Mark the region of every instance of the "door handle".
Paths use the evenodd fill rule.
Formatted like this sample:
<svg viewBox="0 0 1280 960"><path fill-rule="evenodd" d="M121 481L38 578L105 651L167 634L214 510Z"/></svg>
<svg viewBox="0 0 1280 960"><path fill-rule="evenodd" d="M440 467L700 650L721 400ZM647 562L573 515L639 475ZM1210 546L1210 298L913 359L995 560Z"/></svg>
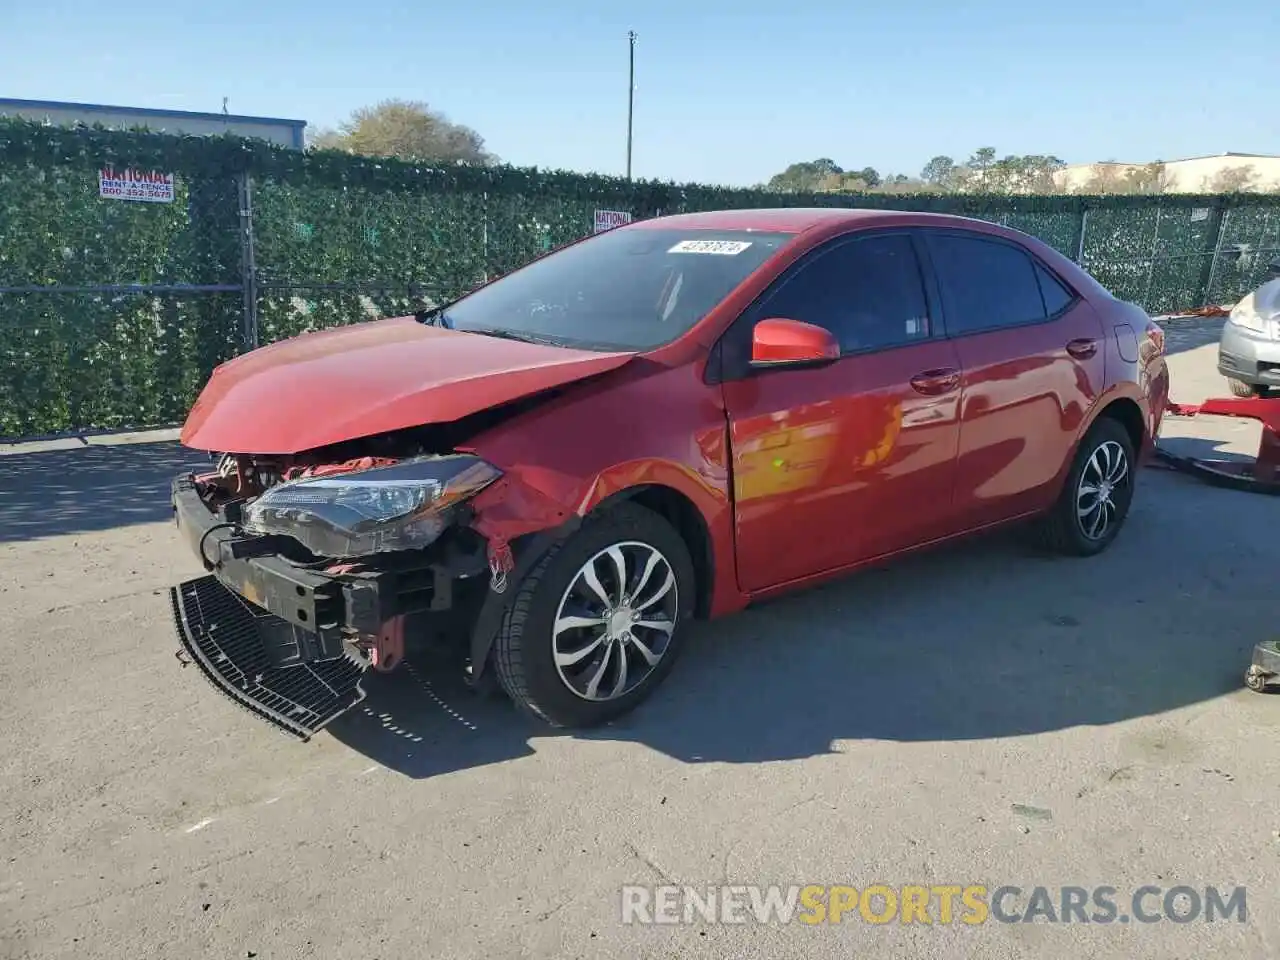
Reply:
<svg viewBox="0 0 1280 960"><path fill-rule="evenodd" d="M912 377L910 383L913 389L924 395L941 395L956 389L960 381L960 372L952 368L942 368L923 372Z"/></svg>
<svg viewBox="0 0 1280 960"><path fill-rule="evenodd" d="M1067 343L1066 348L1067 352L1073 357L1079 359L1087 359L1093 357L1097 352L1098 347L1096 340L1089 338L1078 338Z"/></svg>

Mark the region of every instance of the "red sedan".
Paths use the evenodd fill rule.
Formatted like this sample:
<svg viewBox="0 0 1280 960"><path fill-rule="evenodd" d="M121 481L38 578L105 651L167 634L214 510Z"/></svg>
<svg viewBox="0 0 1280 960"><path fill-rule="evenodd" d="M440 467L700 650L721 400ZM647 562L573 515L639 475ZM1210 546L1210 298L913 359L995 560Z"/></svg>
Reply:
<svg viewBox="0 0 1280 960"><path fill-rule="evenodd" d="M807 586L895 555L1009 522L1026 521L1052 550L1085 557L1106 549L1126 522L1140 463L1159 427L1169 391L1162 331L1138 306L1117 300L1075 264L1034 238L993 224L949 216L884 211L784 209L690 214L644 221L569 245L433 311L302 336L248 353L217 369L188 416L182 442L215 453L216 469L174 480L174 512L207 574L174 588L171 599L184 652L222 691L273 723L306 738L362 698L366 669L394 670L411 644L432 635L456 643L471 684L497 682L518 705L555 726L594 726L644 701L674 665L690 619L728 615L759 599Z"/></svg>

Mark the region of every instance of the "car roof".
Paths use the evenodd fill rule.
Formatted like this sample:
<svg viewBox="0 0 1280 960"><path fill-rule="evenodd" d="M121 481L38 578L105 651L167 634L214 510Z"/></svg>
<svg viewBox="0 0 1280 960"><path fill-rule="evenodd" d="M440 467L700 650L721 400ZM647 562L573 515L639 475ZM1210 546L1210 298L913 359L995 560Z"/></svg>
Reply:
<svg viewBox="0 0 1280 960"><path fill-rule="evenodd" d="M756 230L799 234L815 228L878 224L883 225L929 222L959 224L972 224L980 221L952 215L914 211L855 208L820 208L787 207L779 208L734 209L669 215L640 221L632 225L631 229L661 229Z"/></svg>

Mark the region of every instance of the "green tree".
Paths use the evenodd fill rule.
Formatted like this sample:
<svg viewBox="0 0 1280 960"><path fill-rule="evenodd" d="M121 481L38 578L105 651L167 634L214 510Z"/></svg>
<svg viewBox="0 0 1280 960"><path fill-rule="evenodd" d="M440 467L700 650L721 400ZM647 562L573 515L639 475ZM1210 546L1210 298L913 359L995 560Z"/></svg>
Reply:
<svg viewBox="0 0 1280 960"><path fill-rule="evenodd" d="M766 185L767 189L782 192L818 192L824 183L830 183L833 177L842 177L845 171L828 157L816 160L791 164L782 172L773 176Z"/></svg>
<svg viewBox="0 0 1280 960"><path fill-rule="evenodd" d="M982 147L977 150L966 163L966 186L981 192L988 192L992 169L996 162L996 151L994 147Z"/></svg>
<svg viewBox="0 0 1280 960"><path fill-rule="evenodd" d="M875 168L868 166L859 171L854 174L870 188L875 188L881 185L882 181L882 177Z"/></svg>
<svg viewBox="0 0 1280 960"><path fill-rule="evenodd" d="M321 131L313 140L313 146L324 149L337 149L360 155L392 157L414 161L483 163L495 163L498 159L486 151L483 138L473 129L450 121L423 102L389 99L372 106L358 109L336 130Z"/></svg>
<svg viewBox="0 0 1280 960"><path fill-rule="evenodd" d="M940 155L932 158L921 171L920 180L940 192L952 190L957 186L958 174L958 168L954 160L950 156Z"/></svg>
<svg viewBox="0 0 1280 960"><path fill-rule="evenodd" d="M1064 162L1056 156L1048 155L1027 155L1020 158L1019 183L1020 192L1036 194L1054 194L1058 192L1057 175L1065 166Z"/></svg>

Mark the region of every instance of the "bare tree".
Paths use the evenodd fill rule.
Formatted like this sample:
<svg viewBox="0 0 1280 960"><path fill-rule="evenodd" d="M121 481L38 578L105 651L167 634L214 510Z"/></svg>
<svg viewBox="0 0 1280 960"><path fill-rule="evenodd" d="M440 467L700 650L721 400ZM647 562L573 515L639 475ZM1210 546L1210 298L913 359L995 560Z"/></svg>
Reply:
<svg viewBox="0 0 1280 960"><path fill-rule="evenodd" d="M1202 189L1207 193L1223 194L1248 192L1254 189L1258 176L1254 165L1249 164L1242 166L1224 169L1219 171L1211 177L1206 177L1202 182Z"/></svg>
<svg viewBox="0 0 1280 960"><path fill-rule="evenodd" d="M1094 165L1091 175L1080 187L1076 192L1091 195L1102 195L1126 193L1130 192L1126 176L1128 171L1124 165L1112 162L1106 162Z"/></svg>
<svg viewBox="0 0 1280 960"><path fill-rule="evenodd" d="M1162 194L1170 188L1172 179L1163 162L1152 163L1133 168L1125 172L1122 181L1125 188L1124 192L1135 194Z"/></svg>

